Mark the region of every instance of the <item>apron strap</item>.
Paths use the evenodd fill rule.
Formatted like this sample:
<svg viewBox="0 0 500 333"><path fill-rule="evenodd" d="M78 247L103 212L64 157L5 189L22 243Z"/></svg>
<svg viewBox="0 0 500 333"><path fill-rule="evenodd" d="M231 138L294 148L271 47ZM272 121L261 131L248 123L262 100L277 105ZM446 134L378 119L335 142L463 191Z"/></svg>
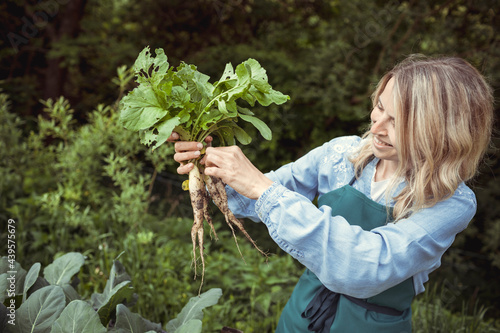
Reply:
<svg viewBox="0 0 500 333"><path fill-rule="evenodd" d="M362 171L356 173L355 174L351 180L350 179L349 185L351 186L353 185L355 181L357 176L360 176ZM367 161L365 165L371 162L371 161L375 159L375 157L373 154Z"/></svg>
<svg viewBox="0 0 500 333"><path fill-rule="evenodd" d="M404 311L402 311L389 307L367 302L366 300L357 298L350 296L346 295L342 295L350 301L370 311L371 311L387 315L396 316L400 316L404 314Z"/></svg>
<svg viewBox="0 0 500 333"><path fill-rule="evenodd" d="M341 295L328 289L322 285L301 315L302 317L310 320L310 323L307 330L318 333L328 333L335 319L339 300ZM365 300L342 294L348 300L366 309L367 310L393 316L401 316L405 312L388 307L370 303Z"/></svg>

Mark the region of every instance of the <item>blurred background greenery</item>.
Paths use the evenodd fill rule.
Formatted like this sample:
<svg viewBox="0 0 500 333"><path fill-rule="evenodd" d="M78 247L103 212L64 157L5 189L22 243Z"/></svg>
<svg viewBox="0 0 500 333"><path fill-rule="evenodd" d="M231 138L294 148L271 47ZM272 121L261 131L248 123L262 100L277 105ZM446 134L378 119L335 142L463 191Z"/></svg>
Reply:
<svg viewBox="0 0 500 333"><path fill-rule="evenodd" d="M78 250L87 256L86 268L80 275L80 294L87 295L102 288L113 259L124 250L121 260L128 270L140 299L135 309L150 320L164 323L177 314L188 299L197 293L200 279L193 280L190 237L191 213L188 197L179 187L184 178L177 176L168 145L153 154L140 144L137 136L122 129L117 122L117 100L134 86L127 69L146 45L163 48L174 67L183 61L197 65L199 70L217 80L227 61L236 64L253 57L266 67L272 87L291 96L287 104L254 111L273 129L273 141L264 141L253 128L246 128L255 140L242 150L265 172L294 159L335 136L361 133L367 124L370 107L369 96L380 76L397 62L412 53L461 56L471 62L489 79L498 101L500 84L500 4L495 0L377 1L347 0L167 0L106 0L3 0L0 5L0 191L0 231L4 240L8 217L17 220L17 260L27 268L36 261L46 265L65 252ZM492 147L478 177L469 183L478 197L478 211L469 228L461 234L443 258L442 267L431 275L427 292L414 301L414 332L491 332L500 331L500 207L500 153ZM219 304L208 310L204 320L204 332L218 332L224 325L250 332L273 332L281 310L303 269L271 241L263 225L246 222L247 227L261 247L274 255L267 262L240 237L245 262L241 259L220 215L215 218L220 241L206 241L206 290L212 286L224 290ZM494 146L500 147L497 119Z"/></svg>

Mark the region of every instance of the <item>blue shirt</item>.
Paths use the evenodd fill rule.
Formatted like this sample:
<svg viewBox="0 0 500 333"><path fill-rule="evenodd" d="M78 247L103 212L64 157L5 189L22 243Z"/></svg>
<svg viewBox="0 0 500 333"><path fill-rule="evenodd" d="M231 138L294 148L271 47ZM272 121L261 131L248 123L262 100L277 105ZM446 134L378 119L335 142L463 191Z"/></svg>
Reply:
<svg viewBox="0 0 500 333"><path fill-rule="evenodd" d="M415 294L422 293L429 274L440 266L443 253L450 247L458 233L465 229L475 214L477 205L474 193L462 182L452 197L415 213L408 218L367 231L348 223L342 216L332 216L329 206L316 207L311 201L315 198L348 184L354 175L354 167L348 158L364 144L360 137L351 136L334 139L315 149L296 161L265 175L275 182L255 201L240 195L227 186L229 207L238 218L247 217L254 221L261 221L266 225L273 240L285 251L312 271L326 287L333 291L359 298L369 298L413 276ZM370 197L371 182L378 159L374 159L364 169L362 175L353 185L355 189ZM401 190L406 183L402 182L397 190ZM380 203L385 205L383 197Z"/></svg>

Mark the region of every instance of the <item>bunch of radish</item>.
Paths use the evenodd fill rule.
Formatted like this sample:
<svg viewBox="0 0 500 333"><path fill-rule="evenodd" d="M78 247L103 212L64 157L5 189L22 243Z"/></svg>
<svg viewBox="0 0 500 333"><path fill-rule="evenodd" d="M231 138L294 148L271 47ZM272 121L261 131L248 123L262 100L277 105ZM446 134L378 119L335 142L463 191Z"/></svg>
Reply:
<svg viewBox="0 0 500 333"><path fill-rule="evenodd" d="M270 140L272 135L268 126L254 115L250 109L236 104L243 99L252 108L256 102L266 107L272 103L284 104L290 97L273 89L269 83L266 72L256 60L248 59L235 68L228 62L219 81L210 84L208 76L199 72L196 67L182 62L177 68L170 67L167 57L162 49L156 49L154 58L147 46L139 55L133 66L136 76L137 87L128 93L121 101L120 121L126 129L139 132L142 143L154 149L165 143L174 131L178 133L182 141L203 142L208 135L218 137L220 146L236 144L235 138L242 144L251 143L251 137L236 123L240 120L250 123L256 127L265 139ZM203 175L203 167L198 160L191 161L195 166L189 174L189 182L183 186L188 187L194 216L194 220L191 232L193 247L193 261L196 275L196 247L199 248L202 266L202 278L200 289L203 284L205 265L203 253L204 233L204 221L208 222L216 238L217 236L208 210L210 198L223 213L237 243L234 227L238 228L255 247L263 254L244 228L242 222L235 217L228 207L225 185L219 178Z"/></svg>

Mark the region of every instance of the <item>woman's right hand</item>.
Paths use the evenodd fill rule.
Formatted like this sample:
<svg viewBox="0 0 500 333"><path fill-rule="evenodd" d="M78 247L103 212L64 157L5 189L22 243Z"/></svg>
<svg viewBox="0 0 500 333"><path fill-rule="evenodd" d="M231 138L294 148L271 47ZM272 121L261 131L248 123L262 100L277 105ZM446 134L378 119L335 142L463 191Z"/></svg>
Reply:
<svg viewBox="0 0 500 333"><path fill-rule="evenodd" d="M175 149L174 160L180 163L180 165L177 169L178 174L188 174L194 167L194 163L187 163L187 161L194 159L199 158L201 151L204 147L202 143L190 141L179 141L179 135L175 132L166 140L170 142L175 142L174 149ZM212 141L212 137L208 136L205 141L209 146Z"/></svg>

